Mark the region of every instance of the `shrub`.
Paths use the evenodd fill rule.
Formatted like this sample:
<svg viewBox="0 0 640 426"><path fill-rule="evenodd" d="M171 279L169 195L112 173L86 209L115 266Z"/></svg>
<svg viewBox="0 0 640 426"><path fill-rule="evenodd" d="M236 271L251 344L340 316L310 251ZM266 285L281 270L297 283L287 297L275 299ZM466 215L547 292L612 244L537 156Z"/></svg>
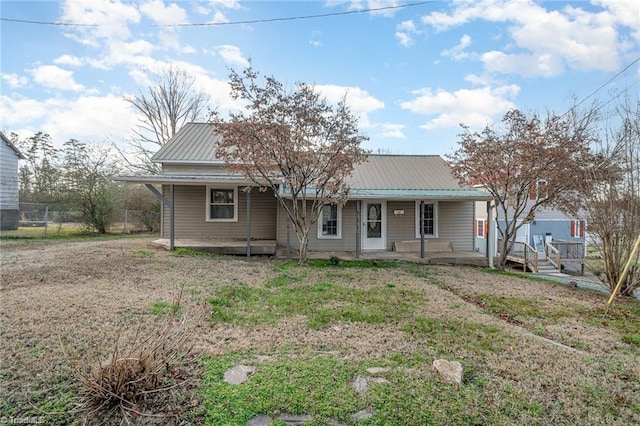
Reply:
<svg viewBox="0 0 640 426"><path fill-rule="evenodd" d="M120 333L109 356L98 363L85 363L83 367L76 369L82 385L79 395L80 410L86 414L98 416L103 419L115 417L124 423L129 423L130 419L142 413L154 395L180 385L182 381L180 371L190 359L191 349L190 342L195 326L200 321L192 322L187 320L187 314L178 319L170 316L164 317L164 321L156 332L143 332L141 326L131 341L123 343Z"/></svg>

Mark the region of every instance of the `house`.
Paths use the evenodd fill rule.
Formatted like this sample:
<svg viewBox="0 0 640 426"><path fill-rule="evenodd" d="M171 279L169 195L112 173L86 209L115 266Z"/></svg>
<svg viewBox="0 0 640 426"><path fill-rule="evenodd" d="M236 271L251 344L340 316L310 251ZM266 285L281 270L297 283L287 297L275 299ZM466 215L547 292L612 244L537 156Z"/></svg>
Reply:
<svg viewBox="0 0 640 426"><path fill-rule="evenodd" d="M523 224L516 232L515 241L530 246L537 254L538 260L542 263L549 257L554 266L562 270L583 271L586 245L586 221L568 215L558 209L549 207L542 207L537 210L533 220L523 223L523 219L518 219L517 224ZM481 253L487 253L488 241L488 229L493 226L501 225L504 230L505 220L499 208L494 210L495 223L490 223L487 217L487 210L482 208L485 203L477 203L474 225L475 243L475 250ZM496 229L493 247L498 247L498 241L501 237ZM507 214L512 218L513 212L510 208ZM527 203L534 202L535 198L531 196ZM561 259L560 264L556 260L558 253ZM521 252L518 244L513 249ZM525 212L529 210L528 204L526 205ZM547 248L549 244L551 248Z"/></svg>
<svg viewBox="0 0 640 426"><path fill-rule="evenodd" d="M11 141L0 131L0 230L14 230L18 228L19 214L19 200L18 177L18 159L26 159Z"/></svg>
<svg viewBox="0 0 640 426"><path fill-rule="evenodd" d="M416 252L433 251L474 252L473 220L476 201L486 201L491 198L486 192L459 186L442 158L434 155L371 155L355 168L350 179L349 199L342 207L334 205L325 207L309 240L308 251L335 252L376 252L403 251ZM177 240L224 240L231 247L233 241L246 242L248 252L270 254L279 248L297 249L298 241L286 214L271 190L245 190L249 184L242 176L227 173L222 162L214 156L215 146L220 137L207 123L188 123L151 159L162 166L162 175L121 177L124 181L146 184L164 203L162 215L162 237ZM420 220L420 209L424 209L424 219ZM152 185L161 186L160 192Z"/></svg>

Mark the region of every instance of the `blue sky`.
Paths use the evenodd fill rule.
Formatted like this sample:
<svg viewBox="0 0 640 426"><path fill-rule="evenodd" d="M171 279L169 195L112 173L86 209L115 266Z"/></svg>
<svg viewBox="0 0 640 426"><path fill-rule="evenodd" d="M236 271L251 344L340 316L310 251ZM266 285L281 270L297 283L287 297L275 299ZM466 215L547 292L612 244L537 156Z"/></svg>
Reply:
<svg viewBox="0 0 640 426"><path fill-rule="evenodd" d="M462 122L477 130L498 119L511 108L542 112L552 110L561 114L570 108L574 99L583 99L640 56L640 0L551 1L516 0L440 1L411 6L328 17L244 24L228 24L232 22L359 11L411 4L400 0L323 1L179 1L145 0L138 2L69 0L59 2L1 1L1 58L0 129L27 137L37 130L48 132L58 146L70 138L97 143L122 142L136 125L137 118L123 98L146 88L163 67L178 66L195 77L197 86L211 97L211 106L225 112L240 106L230 99L227 78L229 67L241 70L250 58L257 70L291 85L298 81L314 84L329 100L336 101L347 93L347 101L360 120L361 130L371 138L365 147L405 154L445 154L455 147ZM603 101L628 88L638 94L640 69L636 63L596 94ZM87 27L13 22L8 19L92 25ZM175 24L224 23L228 25L175 26Z"/></svg>

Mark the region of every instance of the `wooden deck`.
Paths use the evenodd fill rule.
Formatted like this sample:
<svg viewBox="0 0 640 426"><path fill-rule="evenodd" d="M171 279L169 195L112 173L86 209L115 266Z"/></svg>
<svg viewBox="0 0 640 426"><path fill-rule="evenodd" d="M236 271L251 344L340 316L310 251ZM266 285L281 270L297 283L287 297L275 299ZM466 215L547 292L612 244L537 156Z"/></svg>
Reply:
<svg viewBox="0 0 640 426"><path fill-rule="evenodd" d="M359 258L370 260L383 260L404 261L431 264L466 265L488 267L488 260L483 254L475 252L446 251L440 252L425 252L425 258L420 258L420 252L375 251L373 252L362 252ZM218 254L246 256L247 240L183 239L176 239L174 243L176 248L188 248ZM278 247L275 240L257 240L251 242L251 255L273 256L280 259L297 259L298 251L293 248L288 255L286 248ZM333 256L346 260L357 259L355 251L343 252L309 251L307 256L311 259L328 259ZM152 242L156 246L169 249L169 239L159 239Z"/></svg>

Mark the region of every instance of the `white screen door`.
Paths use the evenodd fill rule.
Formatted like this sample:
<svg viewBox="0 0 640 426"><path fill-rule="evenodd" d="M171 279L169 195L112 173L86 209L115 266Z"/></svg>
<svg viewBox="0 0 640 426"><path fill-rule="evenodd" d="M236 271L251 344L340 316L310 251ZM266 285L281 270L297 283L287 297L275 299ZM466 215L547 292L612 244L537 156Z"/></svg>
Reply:
<svg viewBox="0 0 640 426"><path fill-rule="evenodd" d="M363 217L363 221L362 244L363 250L386 250L386 202L382 201L368 202L363 202L364 208L362 213Z"/></svg>

